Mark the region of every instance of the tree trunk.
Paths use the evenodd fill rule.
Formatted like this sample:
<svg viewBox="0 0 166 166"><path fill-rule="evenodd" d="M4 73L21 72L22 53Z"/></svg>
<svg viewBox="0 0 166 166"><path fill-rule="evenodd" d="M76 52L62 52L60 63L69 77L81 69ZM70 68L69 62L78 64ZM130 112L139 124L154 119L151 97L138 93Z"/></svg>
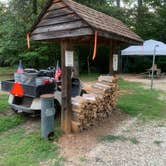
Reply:
<svg viewBox="0 0 166 166"><path fill-rule="evenodd" d="M117 6L118 7L120 8L121 6L121 1L120 0L116 0Z"/></svg>
<svg viewBox="0 0 166 166"><path fill-rule="evenodd" d="M37 0L33 0L33 13L36 14L37 14Z"/></svg>
<svg viewBox="0 0 166 166"><path fill-rule="evenodd" d="M143 0L138 0L138 7L142 7L143 4Z"/></svg>
<svg viewBox="0 0 166 166"><path fill-rule="evenodd" d="M143 0L138 0L138 4L137 13L137 24L140 24L141 23L142 15L142 14Z"/></svg>

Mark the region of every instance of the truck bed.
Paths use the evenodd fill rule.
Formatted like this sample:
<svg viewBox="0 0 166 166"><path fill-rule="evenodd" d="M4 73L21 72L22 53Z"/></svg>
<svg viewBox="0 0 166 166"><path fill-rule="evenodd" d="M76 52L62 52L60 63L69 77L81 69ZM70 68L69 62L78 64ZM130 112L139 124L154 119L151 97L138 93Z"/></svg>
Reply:
<svg viewBox="0 0 166 166"><path fill-rule="evenodd" d="M46 85L34 86L22 84L24 91L24 96L31 97L38 97L43 94L52 93L54 93L55 89L55 84L54 82ZM10 92L15 82L13 81L15 80L5 80L7 81L2 81L1 83L1 87L2 91Z"/></svg>

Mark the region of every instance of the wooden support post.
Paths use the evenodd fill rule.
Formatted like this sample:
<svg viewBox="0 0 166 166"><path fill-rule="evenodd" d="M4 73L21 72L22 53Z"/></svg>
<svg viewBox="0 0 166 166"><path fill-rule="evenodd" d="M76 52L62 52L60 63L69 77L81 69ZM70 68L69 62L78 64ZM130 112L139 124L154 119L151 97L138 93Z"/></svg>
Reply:
<svg viewBox="0 0 166 166"><path fill-rule="evenodd" d="M71 67L66 67L65 64L65 51L68 50L72 50L72 47L69 41L61 41L61 55L62 77L62 101L61 118L61 127L63 131L67 134L71 132L71 114L72 110L71 97Z"/></svg>
<svg viewBox="0 0 166 166"><path fill-rule="evenodd" d="M110 51L109 64L109 74L112 75L113 73L113 55L114 51L113 42L111 39L110 44Z"/></svg>
<svg viewBox="0 0 166 166"><path fill-rule="evenodd" d="M110 75L114 75L115 73L113 70L113 56L115 52L116 46L116 41L111 40L110 43L110 55L109 59L110 57L109 62L109 73Z"/></svg>

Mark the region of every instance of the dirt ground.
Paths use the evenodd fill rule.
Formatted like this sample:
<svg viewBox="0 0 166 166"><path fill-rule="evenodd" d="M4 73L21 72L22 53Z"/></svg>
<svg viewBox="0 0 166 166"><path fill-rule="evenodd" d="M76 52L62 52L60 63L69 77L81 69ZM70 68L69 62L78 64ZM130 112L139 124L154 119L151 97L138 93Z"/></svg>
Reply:
<svg viewBox="0 0 166 166"><path fill-rule="evenodd" d="M65 161L66 161L65 165L68 166L72 166L76 165L76 166L80 164L80 160L85 157L85 155L89 152L94 148L95 148L99 141L100 137L109 133L113 131L117 127L122 125L127 121L130 119L127 115L122 113L119 111L115 111L112 115L112 117L97 125L90 129L90 130L82 132L82 133L66 135L60 138L59 143L61 151L61 155L65 157Z"/></svg>
<svg viewBox="0 0 166 166"><path fill-rule="evenodd" d="M65 165L68 166L156 166L166 166L166 139L166 122L151 122L145 124L141 122L136 118L131 118L126 115L121 113L118 111L113 113L112 117L100 125L88 131L86 131L80 134L72 134L67 136L63 136L59 141L61 151L61 155L65 156ZM124 141L117 140L114 142L102 142L101 137L109 134L116 136L124 137L132 140L136 140L136 142L128 141Z"/></svg>

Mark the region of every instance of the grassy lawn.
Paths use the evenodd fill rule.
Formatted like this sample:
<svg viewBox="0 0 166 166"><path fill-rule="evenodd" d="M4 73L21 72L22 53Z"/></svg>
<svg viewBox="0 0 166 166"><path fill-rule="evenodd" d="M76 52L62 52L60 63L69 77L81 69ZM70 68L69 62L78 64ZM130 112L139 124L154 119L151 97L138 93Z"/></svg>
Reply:
<svg viewBox="0 0 166 166"><path fill-rule="evenodd" d="M14 67L0 67L0 75L6 75L13 74L16 70L16 68Z"/></svg>
<svg viewBox="0 0 166 166"><path fill-rule="evenodd" d="M0 92L0 112L4 112L5 111L9 108L8 103L8 95L2 94Z"/></svg>
<svg viewBox="0 0 166 166"><path fill-rule="evenodd" d="M9 80L13 80L14 76L13 78L13 75L6 75L4 76L0 76L0 81Z"/></svg>
<svg viewBox="0 0 166 166"><path fill-rule="evenodd" d="M20 129L10 130L10 131L0 136L0 146L1 144L0 153L0 165L9 166L38 166L41 162L46 163L51 166L58 166L62 165L63 161L63 158L59 156L58 151L58 147L56 143L48 142L50 141L40 139L40 134L35 132L36 133L26 133L24 129Z"/></svg>
<svg viewBox="0 0 166 166"><path fill-rule="evenodd" d="M98 78L100 74L96 73L90 73L92 74L87 75L89 74L82 74L80 75L80 79L84 82L89 82L97 80L97 78Z"/></svg>
<svg viewBox="0 0 166 166"><path fill-rule="evenodd" d="M117 105L121 110L127 113L132 116L135 116L140 115L140 117L146 120L151 119L165 119L166 117L166 102L159 99L160 95L164 94L163 93L163 92L155 90L151 91L152 90L145 89L141 87L140 83L129 82L122 80L124 79L119 79L119 85L122 92L123 92L121 96L119 97Z"/></svg>
<svg viewBox="0 0 166 166"><path fill-rule="evenodd" d="M9 129L13 128L24 122L25 122L25 118L21 117L23 116L15 115L6 115L4 116L0 115L0 133L8 130Z"/></svg>
<svg viewBox="0 0 166 166"><path fill-rule="evenodd" d="M16 70L16 68L12 67L14 68L8 67L0 67L0 81L13 79L13 74Z"/></svg>
<svg viewBox="0 0 166 166"><path fill-rule="evenodd" d="M8 115L7 112L9 112L8 97L8 95L2 94L0 94L0 133L4 131L7 131L8 129L13 128L20 124L24 122L26 120L23 117L15 115Z"/></svg>
<svg viewBox="0 0 166 166"><path fill-rule="evenodd" d="M7 101L8 97L8 95L0 94L0 166L38 166L41 162L43 165L58 166L59 166L63 164L63 159L59 154L58 149L58 145L54 142L50 142L46 140L42 140L40 137L40 127L37 129L30 131L21 125L21 124L25 123L28 119L21 115L12 114L8 114L10 110L7 109L9 109ZM60 122L58 118L54 121L56 122L55 127L55 140L59 140L58 139L62 133L60 129Z"/></svg>

